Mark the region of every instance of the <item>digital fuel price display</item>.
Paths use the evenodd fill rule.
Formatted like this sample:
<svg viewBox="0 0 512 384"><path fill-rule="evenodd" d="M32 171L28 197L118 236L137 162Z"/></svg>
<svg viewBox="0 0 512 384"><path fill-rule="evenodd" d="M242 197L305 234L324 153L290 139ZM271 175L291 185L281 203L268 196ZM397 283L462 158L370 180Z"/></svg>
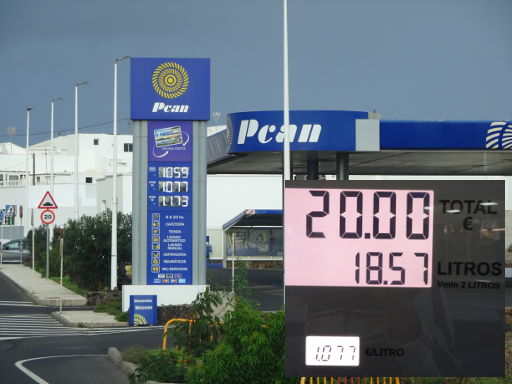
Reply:
<svg viewBox="0 0 512 384"><path fill-rule="evenodd" d="M148 155L147 188L148 225L147 250L147 283L158 285L192 284L192 266L193 208L192 204L193 188L192 123L175 121L148 121Z"/></svg>
<svg viewBox="0 0 512 384"><path fill-rule="evenodd" d="M286 266L286 283L290 285L391 287L430 287L432 282L433 213L430 206L434 199L434 194L432 190L312 189L289 189L286 194L286 198L293 202L301 202L301 209L287 210L285 228L288 233L302 232L303 236L296 236L287 246L287 251L294 255L293 263ZM315 263L311 263L311 254L315 254ZM308 278L304 279L304 271L307 271Z"/></svg>
<svg viewBox="0 0 512 384"><path fill-rule="evenodd" d="M285 249L286 357L286 376L502 376L504 372L504 182L403 181L295 181L286 183L284 218Z"/></svg>

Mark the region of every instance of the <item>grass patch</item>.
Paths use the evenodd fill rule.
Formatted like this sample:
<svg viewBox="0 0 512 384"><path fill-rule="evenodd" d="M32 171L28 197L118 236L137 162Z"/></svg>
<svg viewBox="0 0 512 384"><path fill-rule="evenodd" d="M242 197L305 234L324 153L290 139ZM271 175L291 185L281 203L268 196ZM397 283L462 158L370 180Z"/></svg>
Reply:
<svg viewBox="0 0 512 384"><path fill-rule="evenodd" d="M127 361L135 364L138 365L142 362L149 350L142 346L138 345L129 346L126 350L122 351L122 356L124 361Z"/></svg>
<svg viewBox="0 0 512 384"><path fill-rule="evenodd" d="M121 300L116 300L114 301L110 301L96 306L94 310L96 312L100 312L107 313L114 316L117 321L126 322L129 320L129 316L128 312L122 312L122 305Z"/></svg>
<svg viewBox="0 0 512 384"><path fill-rule="evenodd" d="M85 297L87 295L88 291L81 288L75 283L71 280L69 276L63 276L63 286L73 292ZM39 267L35 266L35 270L44 278L46 275L46 269L42 267ZM50 281L51 280L59 284L60 284L60 277L50 277Z"/></svg>
<svg viewBox="0 0 512 384"><path fill-rule="evenodd" d="M87 290L82 289L67 276L63 276L63 286L73 292L78 294L82 296L86 296L87 294ZM60 277L50 277L51 280L59 284L60 284Z"/></svg>

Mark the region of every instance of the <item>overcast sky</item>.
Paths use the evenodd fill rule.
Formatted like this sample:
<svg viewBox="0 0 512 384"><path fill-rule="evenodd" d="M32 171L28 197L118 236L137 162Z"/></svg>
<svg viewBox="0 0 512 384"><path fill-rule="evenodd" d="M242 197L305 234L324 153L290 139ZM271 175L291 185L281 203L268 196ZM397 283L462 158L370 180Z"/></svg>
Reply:
<svg viewBox="0 0 512 384"><path fill-rule="evenodd" d="M25 146L26 107L33 107L31 118L31 144L48 139L50 128L50 100L54 97L64 97L56 106L56 134L73 132L74 84L85 79L91 83L79 89L79 124L82 132L112 132L113 58L129 55L133 57L210 57L212 65L211 112L222 112L220 123L225 123L226 113L254 110L282 109L282 0L0 0L0 142L11 141L6 128L16 126L15 143ZM315 109L376 110L384 119L459 120L512 119L512 0L289 0L290 105L292 109ZM119 66L119 118L129 119L129 62L121 62ZM119 133L129 133L127 120L122 120Z"/></svg>

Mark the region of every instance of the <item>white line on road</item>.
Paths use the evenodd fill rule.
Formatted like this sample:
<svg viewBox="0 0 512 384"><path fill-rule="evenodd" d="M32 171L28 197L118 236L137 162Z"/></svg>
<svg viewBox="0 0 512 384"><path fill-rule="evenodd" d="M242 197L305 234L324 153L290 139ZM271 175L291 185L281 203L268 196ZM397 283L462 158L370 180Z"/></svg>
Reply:
<svg viewBox="0 0 512 384"><path fill-rule="evenodd" d="M11 303L28 304L33 304L33 302L27 301L6 301L0 300L0 303Z"/></svg>
<svg viewBox="0 0 512 384"><path fill-rule="evenodd" d="M50 384L37 375L33 372L23 366L24 363L38 360L56 358L79 357L104 357L108 355L99 355L89 354L87 355L68 355L46 356L23 360L21 360L15 363L15 366L28 376L38 384Z"/></svg>

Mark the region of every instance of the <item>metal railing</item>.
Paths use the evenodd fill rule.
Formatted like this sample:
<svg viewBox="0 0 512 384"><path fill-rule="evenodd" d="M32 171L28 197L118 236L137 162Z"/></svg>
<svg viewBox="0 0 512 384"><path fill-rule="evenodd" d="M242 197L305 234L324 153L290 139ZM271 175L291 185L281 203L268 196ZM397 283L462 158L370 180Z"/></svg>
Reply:
<svg viewBox="0 0 512 384"><path fill-rule="evenodd" d="M166 350L167 348L167 333L169 326L173 323L179 323L188 322L189 324L189 334L191 329L192 324L194 321L189 319L175 318L168 320L164 327L164 334L162 342L162 350Z"/></svg>

